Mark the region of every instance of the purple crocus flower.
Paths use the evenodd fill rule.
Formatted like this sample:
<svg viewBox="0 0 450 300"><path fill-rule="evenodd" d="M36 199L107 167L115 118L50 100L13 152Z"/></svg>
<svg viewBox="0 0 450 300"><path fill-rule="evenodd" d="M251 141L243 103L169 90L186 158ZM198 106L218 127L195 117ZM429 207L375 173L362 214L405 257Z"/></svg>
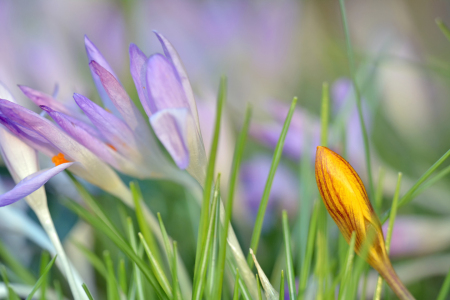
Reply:
<svg viewBox="0 0 450 300"><path fill-rule="evenodd" d="M155 32L162 45L165 56L161 54L154 54L148 58L136 45L132 44L129 49L131 73L141 102L149 118L154 131L156 135L172 157L179 169L185 169L202 184L204 180L206 161L206 156L202 139L195 100L186 72L177 53L174 48L164 36Z"/></svg>
<svg viewBox="0 0 450 300"><path fill-rule="evenodd" d="M13 189L0 196L0 206L6 206L24 198L36 214L38 218L53 244L59 256L59 262L61 263L75 299L84 299L80 286L80 280L77 280L73 273L72 269L63 249L55 228L47 206L47 199L43 185L51 178L67 168L73 166L75 162L69 162L65 160L60 160L55 167L39 171L36 151L15 135L8 130L14 128L14 134L18 130L2 115L0 117L1 121L7 128L0 125L0 151L13 178L17 184ZM0 100L4 104L10 104L13 106L20 106L14 103L14 99L7 89L0 83L0 98L9 100Z"/></svg>

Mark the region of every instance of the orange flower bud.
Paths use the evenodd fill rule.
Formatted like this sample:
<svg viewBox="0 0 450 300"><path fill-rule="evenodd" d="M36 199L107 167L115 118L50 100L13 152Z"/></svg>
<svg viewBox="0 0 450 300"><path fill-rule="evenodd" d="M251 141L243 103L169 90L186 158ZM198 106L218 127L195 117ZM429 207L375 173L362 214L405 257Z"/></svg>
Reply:
<svg viewBox="0 0 450 300"><path fill-rule="evenodd" d="M315 171L316 181L324 203L329 213L337 225L347 242L351 240L352 232L356 232L355 251L360 256L364 244L368 237L369 232L374 231L373 241L369 249L367 257L367 262L383 277L400 299L415 299L413 297L399 279L392 266L386 251L385 244L380 222L370 202L363 184L359 176L349 163L339 155L327 148L319 146L316 152Z"/></svg>

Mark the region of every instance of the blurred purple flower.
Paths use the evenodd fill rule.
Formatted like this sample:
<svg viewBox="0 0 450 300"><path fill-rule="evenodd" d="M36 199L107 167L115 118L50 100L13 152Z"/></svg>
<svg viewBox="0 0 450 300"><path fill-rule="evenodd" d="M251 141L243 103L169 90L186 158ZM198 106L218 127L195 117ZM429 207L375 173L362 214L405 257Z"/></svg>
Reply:
<svg viewBox="0 0 450 300"><path fill-rule="evenodd" d="M416 256L441 251L450 247L450 232L448 229L450 225L450 221L447 219L437 219L428 217L408 216L398 216L395 221L390 248L390 255L394 257ZM388 224L387 223L382 227L385 235L387 232Z"/></svg>
<svg viewBox="0 0 450 300"><path fill-rule="evenodd" d="M271 164L271 158L267 156L257 156L242 164L240 175L240 181L241 187L245 201L246 207L253 219L256 217ZM295 175L286 166L280 163L277 170L273 183L268 203L266 219L264 220L270 223L274 217L276 209L285 209L289 212L296 212L296 208L298 197L298 192L297 188L298 184Z"/></svg>
<svg viewBox="0 0 450 300"><path fill-rule="evenodd" d="M333 114L335 118L331 117L331 122L329 130L329 140L330 148L345 148L346 156L351 164L364 168L365 164L363 140L358 112L355 104L352 100L352 84L350 80L346 78L337 79L333 85L331 95L332 101L331 105ZM288 157L294 160L299 160L304 152L313 154L320 141L320 119L310 114L302 108L295 110L286 138L283 153ZM279 138L285 118L290 107L286 104L274 101L267 105L267 110L272 119L272 123L259 123L253 124L250 130L251 136L263 144L271 148L275 148ZM372 118L367 106L363 103L363 113L368 131L370 132ZM346 144L342 146L343 134L345 134L345 138Z"/></svg>

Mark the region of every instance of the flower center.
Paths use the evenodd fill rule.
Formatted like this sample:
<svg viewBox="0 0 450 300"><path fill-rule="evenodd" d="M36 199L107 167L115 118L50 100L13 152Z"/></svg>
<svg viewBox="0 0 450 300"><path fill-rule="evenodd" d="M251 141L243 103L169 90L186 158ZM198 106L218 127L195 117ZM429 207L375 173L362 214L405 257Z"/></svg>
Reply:
<svg viewBox="0 0 450 300"><path fill-rule="evenodd" d="M64 154L60 153L58 153L58 154L52 157L52 161L55 165L56 166L60 165L64 163L68 163L69 161L65 159Z"/></svg>

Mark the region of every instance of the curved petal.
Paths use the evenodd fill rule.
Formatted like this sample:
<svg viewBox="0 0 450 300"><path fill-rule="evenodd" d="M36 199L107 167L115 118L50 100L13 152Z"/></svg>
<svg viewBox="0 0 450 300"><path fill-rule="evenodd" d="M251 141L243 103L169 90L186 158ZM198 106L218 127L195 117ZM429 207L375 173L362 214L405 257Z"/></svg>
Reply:
<svg viewBox="0 0 450 300"><path fill-rule="evenodd" d="M151 133L143 117L122 86L116 78L108 71L95 61L91 61L90 66L94 73L98 75L105 90L127 125L134 131L136 137L141 140L147 147L150 142Z"/></svg>
<svg viewBox="0 0 450 300"><path fill-rule="evenodd" d="M150 118L150 122L158 138L170 154L179 168L184 169L188 167L189 163L189 152L187 144L187 134L186 125L187 115L189 112L187 108L176 109L166 109L153 114Z"/></svg>
<svg viewBox="0 0 450 300"><path fill-rule="evenodd" d="M142 178L143 174L146 174L145 168L140 168L136 166L130 161L118 153L111 147L88 132L78 124L74 123L64 114L53 110L45 106L41 106L42 109L46 111L61 128L81 144L87 148L104 161L123 173L133 176L140 177Z"/></svg>
<svg viewBox="0 0 450 300"><path fill-rule="evenodd" d="M144 109L148 116L152 116L152 113L149 106L145 76L146 70L145 66L146 66L147 57L135 44L131 44L129 48L130 64L130 71L138 93L139 98Z"/></svg>
<svg viewBox="0 0 450 300"><path fill-rule="evenodd" d="M13 203L27 196L32 193L38 189L43 185L51 178L67 168L73 164L73 162L69 163L65 163L52 168L40 171L28 176L19 182L13 189L6 193L0 196L0 207L8 205Z"/></svg>
<svg viewBox="0 0 450 300"><path fill-rule="evenodd" d="M113 170L90 151L68 135L50 121L31 111L19 105L0 99L0 110L3 114L14 122L38 134L54 147L59 152L63 153L68 161L76 161L82 163L73 165L70 168L75 174L110 193L126 201L132 201L130 192Z"/></svg>
<svg viewBox="0 0 450 300"><path fill-rule="evenodd" d="M20 90L32 101L37 105L39 106L44 105L61 112L65 113L65 114L74 116L75 115L73 111L67 107L61 102L58 101L51 96L40 91L35 90L29 87L23 85L19 85Z"/></svg>
<svg viewBox="0 0 450 300"><path fill-rule="evenodd" d="M79 107L83 110L88 117L108 142L113 146L121 153L128 156L139 156L134 133L125 122L119 118L105 110L84 96L75 93L74 98Z"/></svg>
<svg viewBox="0 0 450 300"><path fill-rule="evenodd" d="M94 60L98 63L110 73L117 79L117 77L108 63L96 46L89 39L85 34L85 47L88 57L89 63ZM114 115L118 116L119 112L111 100L104 88L98 75L91 69L91 72L94 82L105 107L111 111Z"/></svg>
<svg viewBox="0 0 450 300"><path fill-rule="evenodd" d="M174 68L167 58L160 54L155 54L150 57L147 62L147 68L146 79L148 90L149 102L150 110L154 113L163 109L189 107L184 90L178 78Z"/></svg>
<svg viewBox="0 0 450 300"><path fill-rule="evenodd" d="M184 91L192 114L194 118L198 132L200 132L200 128L198 114L194 94L190 83L185 69L177 52L171 43L161 34L156 31L154 31L162 46L164 52L166 56L171 62L175 68Z"/></svg>

